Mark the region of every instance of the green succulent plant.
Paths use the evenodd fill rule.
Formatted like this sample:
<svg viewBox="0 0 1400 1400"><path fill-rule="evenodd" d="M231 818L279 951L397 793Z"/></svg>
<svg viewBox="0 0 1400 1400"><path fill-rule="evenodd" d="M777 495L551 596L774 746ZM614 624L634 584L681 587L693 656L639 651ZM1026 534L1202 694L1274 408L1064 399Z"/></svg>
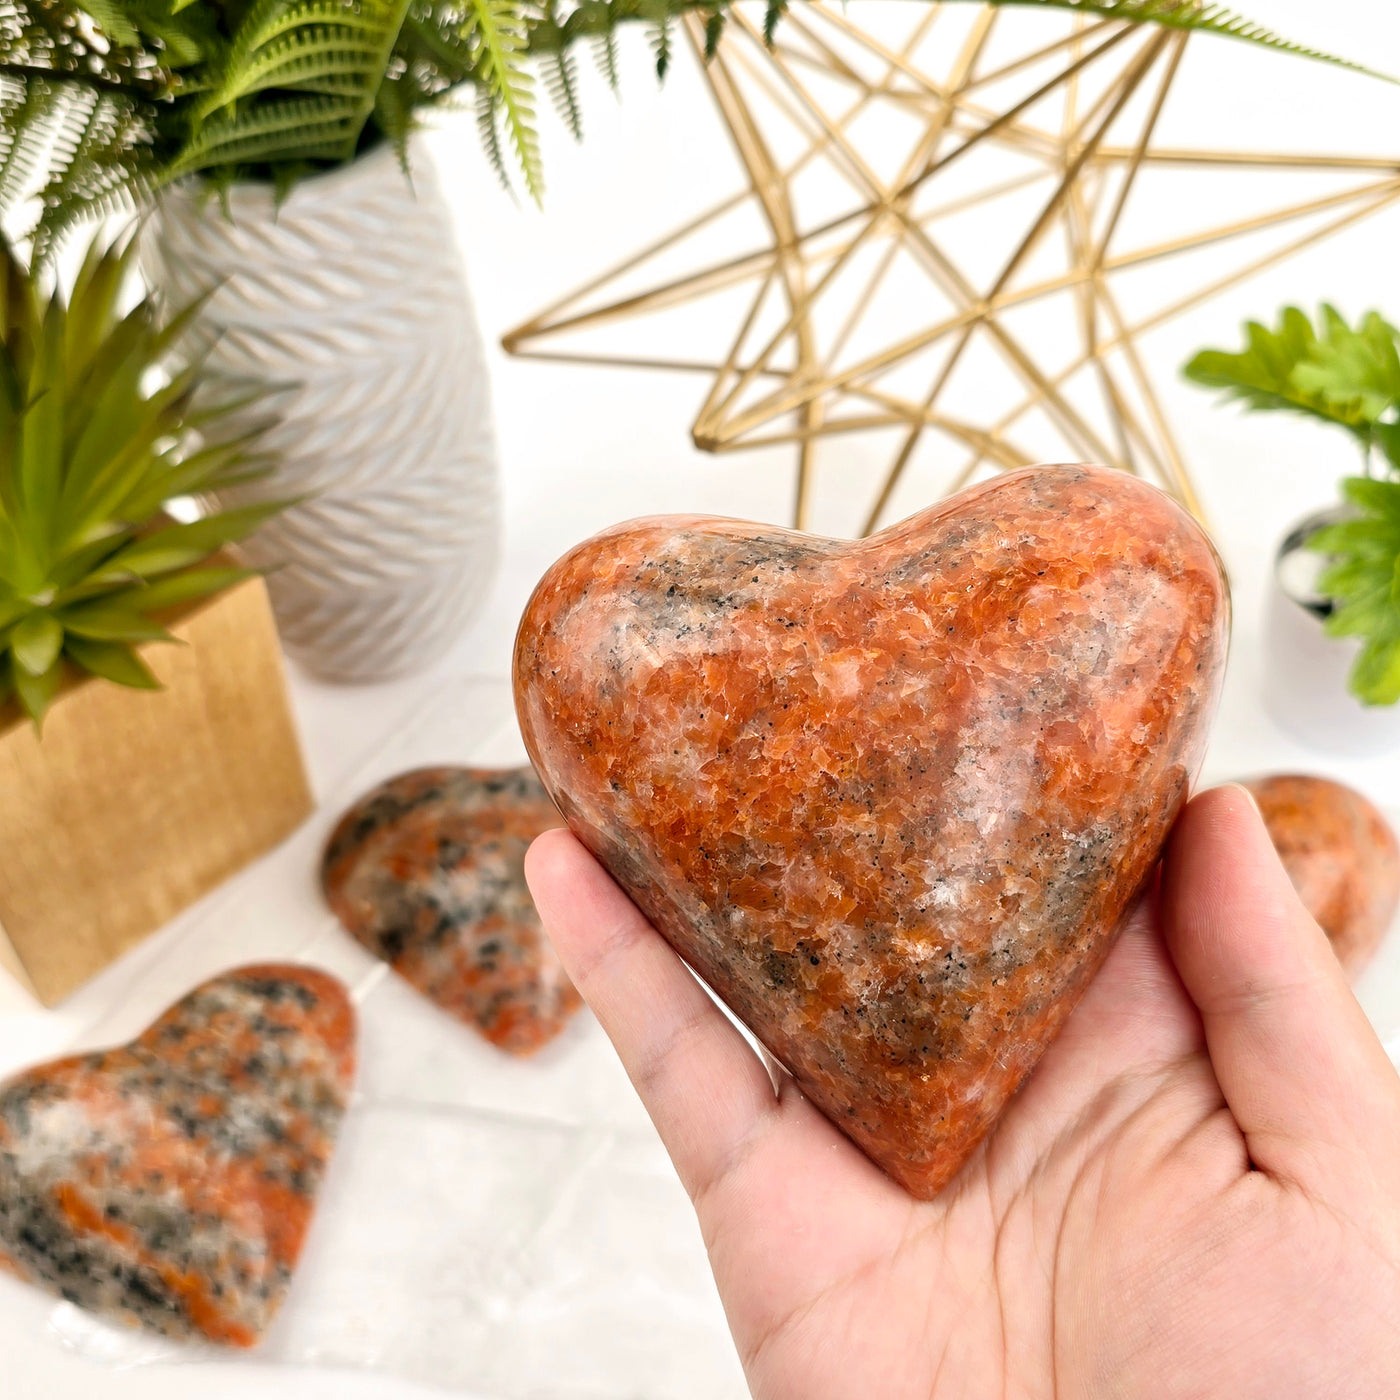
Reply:
<svg viewBox="0 0 1400 1400"><path fill-rule="evenodd" d="M704 16L705 48L712 55L725 27L731 0L0 0L0 212L37 194L36 251L42 259L67 229L86 218L132 206L179 177L201 172L218 184L249 176L282 182L348 160L377 141L392 141L402 152L418 111L474 92L484 147L504 180L510 152L534 198L543 189L536 110L536 72L575 136L581 131L576 48L591 43L610 82L617 83L616 31L626 23L648 26L658 74L664 76L671 61L675 23L688 12ZM1344 62L1293 44L1207 0L990 0L996 3L1065 10L1101 18L1214 33L1335 62ZM762 25L770 40L789 0L764 0Z"/></svg>
<svg viewBox="0 0 1400 1400"><path fill-rule="evenodd" d="M1246 345L1241 351L1202 350L1183 369L1190 382L1219 390L1251 411L1289 411L1339 428L1351 435L1361 452L1365 474L1344 479L1341 492L1350 509L1350 518L1314 532L1307 545L1326 559L1316 586L1333 607L1324 624L1329 635L1359 637L1364 641L1348 680L1351 691L1367 705L1390 705L1400 700L1400 330L1372 310L1353 328L1334 307L1323 305L1315 322L1296 306L1283 308L1274 329L1253 321L1245 325Z"/></svg>
<svg viewBox="0 0 1400 1400"><path fill-rule="evenodd" d="M167 503L264 472L252 436L201 443L198 430L213 428L228 405L194 410L191 399L198 366L165 375L167 351L188 324L190 311L161 326L148 299L124 311L122 297L133 252L129 243L90 246L69 295L42 292L8 246L0 241L0 708L16 702L38 724L68 671L85 672L125 686L154 689L156 681L136 650L140 644L171 638L160 616L170 608L212 595L243 578L246 572L210 560L223 546L244 536L280 507L261 503L178 524L164 513Z"/></svg>

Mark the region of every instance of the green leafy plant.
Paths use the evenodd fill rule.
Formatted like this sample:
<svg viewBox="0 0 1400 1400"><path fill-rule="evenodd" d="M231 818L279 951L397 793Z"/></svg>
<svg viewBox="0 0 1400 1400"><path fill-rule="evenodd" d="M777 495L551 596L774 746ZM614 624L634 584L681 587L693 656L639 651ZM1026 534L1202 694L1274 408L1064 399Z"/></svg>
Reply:
<svg viewBox="0 0 1400 1400"><path fill-rule="evenodd" d="M703 17L706 51L713 56L727 19L731 0L0 0L0 211L36 194L35 252L42 261L65 231L81 220L138 203L169 181L200 172L219 184L251 176L286 182L346 160L384 139L403 150L418 111L474 91L484 147L504 180L508 149L532 197L543 190L536 110L536 74L542 68L546 89L575 136L581 132L575 49L590 42L610 83L617 84L616 30L629 22L648 26L658 74L664 77L672 59L675 21L690 11ZM993 0L1215 34L1342 63L1289 42L1206 0ZM762 25L770 42L789 0L766 0Z"/></svg>
<svg viewBox="0 0 1400 1400"><path fill-rule="evenodd" d="M1400 700L1400 330L1372 310L1354 328L1332 307L1324 304L1315 323L1299 308L1285 307L1274 330L1253 321L1245 325L1246 347L1238 352L1203 350L1184 368L1188 380L1219 391L1253 411L1288 411L1339 427L1351 435L1362 453L1365 474L1344 479L1342 489L1351 517L1313 533L1307 545L1328 559L1317 586L1334 606L1324 625L1331 636L1357 636L1365 641L1348 680L1352 692L1366 704L1388 705Z"/></svg>
<svg viewBox="0 0 1400 1400"><path fill-rule="evenodd" d="M280 507L261 503L178 524L163 513L169 501L259 475L264 468L249 437L212 442L226 405L196 411L191 402L197 367L164 375L167 350L188 325L189 311L161 327L148 300L123 313L121 299L131 258L130 246L91 246L69 295L42 294L8 247L0 242L0 707L14 701L38 724L69 669L141 689L157 685L136 649L141 643L170 639L160 615L175 606L210 596L244 577L245 572L210 560L226 544L241 538Z"/></svg>

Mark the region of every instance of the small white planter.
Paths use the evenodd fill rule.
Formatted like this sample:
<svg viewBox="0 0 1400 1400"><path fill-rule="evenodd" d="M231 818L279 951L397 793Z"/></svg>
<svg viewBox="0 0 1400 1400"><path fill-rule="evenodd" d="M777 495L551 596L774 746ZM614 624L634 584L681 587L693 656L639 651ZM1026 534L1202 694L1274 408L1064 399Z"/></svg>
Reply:
<svg viewBox="0 0 1400 1400"><path fill-rule="evenodd" d="M1400 706L1365 706L1347 688L1348 675L1363 642L1357 638L1330 638L1322 628L1328 604L1310 589L1309 555L1304 549L1305 540L1318 529L1342 518L1343 507L1334 507L1308 516L1289 531L1276 551L1265 619L1264 705L1271 718L1294 737L1315 748L1343 755L1363 756L1379 754L1400 746Z"/></svg>
<svg viewBox="0 0 1400 1400"><path fill-rule="evenodd" d="M426 153L416 153L410 183L387 147L330 174L299 182L279 207L269 186L245 183L230 190L225 208L198 183L176 186L162 197L143 234L142 257L148 280L172 309L209 295L192 338L203 353L212 391L252 383L278 392L241 411L243 422L281 419L265 440L283 463L273 478L227 494L234 501L254 495L309 497L260 530L245 551L265 569L285 646L305 666L326 678L350 681L381 679L425 666L446 650L460 634L484 596L496 563L499 525L495 443L484 351L446 203Z"/></svg>

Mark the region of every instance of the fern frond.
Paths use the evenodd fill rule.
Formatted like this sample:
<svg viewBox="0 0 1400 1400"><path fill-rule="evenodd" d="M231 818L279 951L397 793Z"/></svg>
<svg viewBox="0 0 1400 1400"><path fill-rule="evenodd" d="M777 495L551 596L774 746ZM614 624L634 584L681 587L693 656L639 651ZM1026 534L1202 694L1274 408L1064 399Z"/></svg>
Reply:
<svg viewBox="0 0 1400 1400"><path fill-rule="evenodd" d="M608 23L599 33L594 40L594 61L598 66L598 70L608 81L608 86L615 92L619 91L620 79L617 75L617 28L612 23L612 8L608 7Z"/></svg>
<svg viewBox="0 0 1400 1400"><path fill-rule="evenodd" d="M475 50L479 80L491 93L507 131L529 194L539 204L543 195L542 165L535 122L533 78L524 65L526 30L524 13L516 0L470 0L463 31Z"/></svg>
<svg viewBox="0 0 1400 1400"><path fill-rule="evenodd" d="M658 81L664 82L670 67L672 52L672 41L671 26L673 11L669 0L646 0L645 13L649 21L649 40L653 52Z"/></svg>
<svg viewBox="0 0 1400 1400"><path fill-rule="evenodd" d="M391 71L382 84L376 97L374 116L376 124L394 148L405 176L409 173L408 156L408 141L414 127L413 111L410 103L406 100L402 74Z"/></svg>
<svg viewBox="0 0 1400 1400"><path fill-rule="evenodd" d="M502 186L508 192L512 189L500 141L498 103L492 90L485 85L477 89L477 117L479 136L486 155Z"/></svg>
<svg viewBox="0 0 1400 1400"><path fill-rule="evenodd" d="M600 70L613 92L618 92L620 87L618 64L618 54L615 28L610 26L601 32L595 41L595 59Z"/></svg>
<svg viewBox="0 0 1400 1400"><path fill-rule="evenodd" d="M555 108L577 142L583 140L581 111L577 91L577 59L571 48L560 48L546 63L546 85Z"/></svg>
<svg viewBox="0 0 1400 1400"><path fill-rule="evenodd" d="M704 36L704 55L707 63L715 58L726 23L726 13L717 8L709 13L705 21Z"/></svg>
<svg viewBox="0 0 1400 1400"><path fill-rule="evenodd" d="M203 97L194 107L194 123L250 94L267 89L295 86L320 71L359 76L365 85L377 82L385 22L381 6L357 11L333 0L260 0L242 24Z"/></svg>
<svg viewBox="0 0 1400 1400"><path fill-rule="evenodd" d="M317 95L258 104L232 114L218 114L206 121L166 169L162 178L169 180L220 165L238 165L264 161L341 159L348 143L354 140L359 128L359 102L340 97Z"/></svg>
<svg viewBox="0 0 1400 1400"><path fill-rule="evenodd" d="M85 102L67 96L64 117L57 125L47 153L48 178L38 192L40 211L31 233L35 266L47 264L68 232L84 222L114 214L131 212L155 187L155 165L151 131L144 111L124 98L96 92Z"/></svg>
<svg viewBox="0 0 1400 1400"><path fill-rule="evenodd" d="M788 0L767 0L763 24L763 34L765 43L769 48L773 46L777 28L788 6Z"/></svg>
<svg viewBox="0 0 1400 1400"><path fill-rule="evenodd" d="M37 78L25 80L10 79L0 84L0 212L8 210L32 191L40 159L52 143L54 127L65 117L66 103L57 86Z"/></svg>

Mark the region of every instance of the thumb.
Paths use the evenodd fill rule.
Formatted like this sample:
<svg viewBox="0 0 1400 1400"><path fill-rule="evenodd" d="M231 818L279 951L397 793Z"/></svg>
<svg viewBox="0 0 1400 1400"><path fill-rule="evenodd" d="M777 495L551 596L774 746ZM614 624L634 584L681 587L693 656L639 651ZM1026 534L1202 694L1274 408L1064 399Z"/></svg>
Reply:
<svg viewBox="0 0 1400 1400"><path fill-rule="evenodd" d="M1172 835L1162 872L1163 933L1183 983L1200 1012L1217 1080L1257 1167L1340 1205L1355 1192L1390 1182L1400 1150L1400 1080L1354 996L1325 936L1297 898L1250 795L1237 785L1206 792L1189 803Z"/></svg>

